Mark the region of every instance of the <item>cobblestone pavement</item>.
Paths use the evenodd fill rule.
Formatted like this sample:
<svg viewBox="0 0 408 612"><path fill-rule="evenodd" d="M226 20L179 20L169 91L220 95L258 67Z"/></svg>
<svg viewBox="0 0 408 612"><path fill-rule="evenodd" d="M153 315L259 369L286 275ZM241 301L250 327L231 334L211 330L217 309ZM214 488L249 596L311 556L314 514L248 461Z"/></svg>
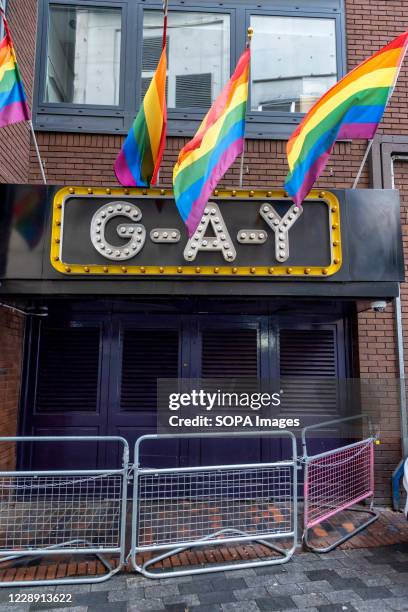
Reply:
<svg viewBox="0 0 408 612"><path fill-rule="evenodd" d="M198 576L151 580L138 575L124 574L115 577L108 582L92 585L77 585L58 587L0 589L0 610L70 610L74 612L143 612L147 611L180 612L242 612L306 610L313 612L361 611L408 610L408 543L379 548L334 551L325 555L306 553L297 554L289 563L277 566L221 572ZM31 593L72 594L72 603L42 603L32 604L10 603L10 597L19 593Z"/></svg>

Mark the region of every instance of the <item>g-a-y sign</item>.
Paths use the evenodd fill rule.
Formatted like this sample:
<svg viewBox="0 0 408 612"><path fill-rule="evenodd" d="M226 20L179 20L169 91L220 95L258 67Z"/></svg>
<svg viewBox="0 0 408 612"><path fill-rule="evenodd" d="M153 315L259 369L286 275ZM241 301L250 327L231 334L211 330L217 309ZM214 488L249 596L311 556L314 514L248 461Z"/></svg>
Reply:
<svg viewBox="0 0 408 612"><path fill-rule="evenodd" d="M207 275L230 276L234 275L261 276L330 276L338 271L342 262L339 201L329 192L312 191L302 208L294 205L282 191L215 191L208 203L196 233L189 239L170 192L158 189L144 190L140 189L71 187L62 189L55 195L53 206L51 261L55 269L64 274L109 275Z"/></svg>

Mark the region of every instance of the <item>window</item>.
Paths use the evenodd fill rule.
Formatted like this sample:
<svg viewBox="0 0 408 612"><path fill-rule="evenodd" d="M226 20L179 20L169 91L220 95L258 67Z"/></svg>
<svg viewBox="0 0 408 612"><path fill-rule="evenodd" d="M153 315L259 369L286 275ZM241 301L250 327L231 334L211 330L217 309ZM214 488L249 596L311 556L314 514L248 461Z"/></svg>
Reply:
<svg viewBox="0 0 408 612"><path fill-rule="evenodd" d="M47 70L44 102L81 104L118 105L119 101L121 21L121 11L113 9L88 8L84 6L73 7L50 5L49 17L47 55Z"/></svg>
<svg viewBox="0 0 408 612"><path fill-rule="evenodd" d="M221 92L246 44L246 29L250 25L256 30L252 42L251 78L246 134L250 138L287 138L314 102L345 73L344 0L225 0L221 3L217 0L171 0L168 22L167 41L168 76L167 81L168 135L193 136L205 113ZM127 134L153 76L162 50L162 0L40 0L40 25L38 35L36 81L34 101L34 119L36 129Z"/></svg>
<svg viewBox="0 0 408 612"><path fill-rule="evenodd" d="M230 16L219 13L170 11L168 22L168 94L167 101L169 109L194 107L209 108L220 92L230 76ZM161 11L144 10L142 78L152 77L161 53L163 17Z"/></svg>
<svg viewBox="0 0 408 612"><path fill-rule="evenodd" d="M252 44L251 89L251 111L278 111L304 113L308 111L315 101L337 81L337 71L335 19L307 18L251 15L251 24L256 32Z"/></svg>

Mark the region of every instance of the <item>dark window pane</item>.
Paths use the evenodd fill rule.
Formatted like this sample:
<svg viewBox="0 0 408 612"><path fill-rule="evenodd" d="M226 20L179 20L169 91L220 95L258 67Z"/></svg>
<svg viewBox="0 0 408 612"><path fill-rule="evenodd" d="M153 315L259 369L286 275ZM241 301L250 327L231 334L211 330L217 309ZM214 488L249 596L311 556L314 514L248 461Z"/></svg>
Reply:
<svg viewBox="0 0 408 612"><path fill-rule="evenodd" d="M120 75L121 20L121 10L114 9L58 6L50 6L47 54L47 70L45 94L45 102L112 105L119 105Z"/></svg>
<svg viewBox="0 0 408 612"><path fill-rule="evenodd" d="M307 112L317 99L327 91L337 80L335 19L270 16L258 16L251 16L251 23L255 32L252 42L251 71L251 109L257 111L268 111Z"/></svg>

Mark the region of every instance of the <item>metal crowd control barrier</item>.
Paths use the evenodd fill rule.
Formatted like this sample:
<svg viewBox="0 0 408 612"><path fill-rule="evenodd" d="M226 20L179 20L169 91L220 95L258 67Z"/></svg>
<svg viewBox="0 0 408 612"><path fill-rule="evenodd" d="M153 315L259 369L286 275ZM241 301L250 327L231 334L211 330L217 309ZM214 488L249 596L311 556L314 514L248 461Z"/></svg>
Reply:
<svg viewBox="0 0 408 612"><path fill-rule="evenodd" d="M319 429L360 419L367 419L369 427L369 433L373 433L368 415L359 415L330 421L303 428L302 433L303 461L305 466L304 479L304 530L303 541L308 549L320 553L329 552L361 531L378 519L379 515L373 508L374 486L374 444L376 437L372 435L361 441L308 457L307 450L307 433L314 429ZM329 519L344 510L367 513L370 517L352 531L326 547L316 547L309 542L309 530L319 524ZM354 507L358 503L371 498L369 507L358 508Z"/></svg>
<svg viewBox="0 0 408 612"><path fill-rule="evenodd" d="M127 441L121 437L75 436L27 436L23 437L1 437L0 443L26 443L40 444L48 442L71 442L75 444L95 442L110 442L121 445L122 468L118 469L92 470L0 471L0 563L29 556L70 555L96 555L107 571L104 575L26 581L0 582L0 587L101 582L107 580L121 569L125 562L126 503L128 475L129 449ZM105 558L106 554L119 554L119 561L116 568Z"/></svg>
<svg viewBox="0 0 408 612"><path fill-rule="evenodd" d="M134 483L131 560L135 570L151 578L185 575L269 565L287 562L292 556L297 546L297 475L296 438L289 432L227 433L169 435L146 435L138 439L135 446ZM291 454L289 460L277 462L170 468L164 469L140 467L141 446L147 441L157 444L166 439L221 438L252 437L288 438L291 442ZM252 540L262 544L280 556L271 559L206 565L168 571L162 569L150 571L151 566L187 549L231 543L248 542ZM139 562L136 556L153 552L149 559Z"/></svg>

